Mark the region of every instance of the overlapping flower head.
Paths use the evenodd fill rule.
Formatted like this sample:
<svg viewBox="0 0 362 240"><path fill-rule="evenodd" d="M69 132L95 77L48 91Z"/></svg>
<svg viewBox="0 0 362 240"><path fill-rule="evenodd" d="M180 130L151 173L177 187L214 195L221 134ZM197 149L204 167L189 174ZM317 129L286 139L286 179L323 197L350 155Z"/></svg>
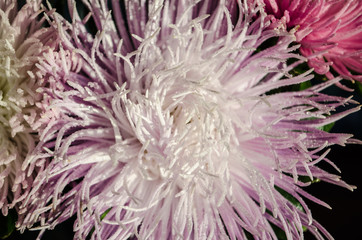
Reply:
<svg viewBox="0 0 362 240"><path fill-rule="evenodd" d="M41 88L48 97L45 101L48 106L39 122L40 142L23 165L29 175L39 162L47 166L37 177L29 194L25 195L18 222L18 228L50 229L76 214L75 239L126 239L130 238L149 239L245 239L249 233L256 239L277 239L272 226L282 228L289 239L302 238L304 226L319 239L331 238L327 231L314 220L303 198L307 198L328 207L326 203L311 196L302 189L307 183L300 180L299 176L314 178L353 189L333 174L329 174L315 165L321 161L327 161L328 146L353 142L348 134L333 134L317 129L359 109L355 108L332 115L334 109L353 101L339 97L325 95L319 92L340 79L336 79L303 91L271 93L275 89L300 83L312 79L311 70L294 78L287 73L305 58L293 53L298 47L290 44L295 40L294 32L270 29L262 3L256 1L251 5L238 1L112 1L112 12L108 10L107 0L84 1L91 14L81 19L73 2L69 0L71 23L55 13L50 16L61 39L57 51L49 51L38 68L49 86ZM87 31L86 22L92 20L99 32L94 36ZM275 36L279 43L264 49L261 45ZM285 198L285 194L294 197L302 206L297 206ZM298 62L288 66L285 61L294 57Z"/></svg>
<svg viewBox="0 0 362 240"><path fill-rule="evenodd" d="M309 58L309 66L314 68L317 73L326 75L329 79L335 78L330 71L330 66L339 74L344 78L362 81L362 18L362 1L347 0L265 0L267 14L272 14L289 28L297 27L298 31L296 33L297 41L301 43L300 51L305 56Z"/></svg>
<svg viewBox="0 0 362 240"><path fill-rule="evenodd" d="M11 1L0 1L0 185L1 189L0 196L0 207L4 215L6 215L9 207L14 207L23 191L28 191L27 187L31 186L32 177L24 175L21 171L21 167L24 159L28 153L32 151L36 143L36 135L34 135L31 126L37 117L38 112L35 106L36 102L40 100L41 96L36 91L41 84L36 77L35 65L45 48L44 44L50 40L52 34L46 34L47 28L41 29L42 24L42 20L38 20L40 5L38 1L29 1L18 11L17 1L9 0Z"/></svg>

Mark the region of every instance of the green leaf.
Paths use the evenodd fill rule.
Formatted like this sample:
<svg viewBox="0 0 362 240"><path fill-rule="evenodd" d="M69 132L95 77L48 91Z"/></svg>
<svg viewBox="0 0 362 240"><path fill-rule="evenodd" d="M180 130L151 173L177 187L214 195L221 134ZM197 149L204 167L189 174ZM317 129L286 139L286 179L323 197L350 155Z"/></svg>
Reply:
<svg viewBox="0 0 362 240"><path fill-rule="evenodd" d="M308 81L300 83L299 88L299 90L303 90L307 89L312 86L312 85L311 81Z"/></svg>
<svg viewBox="0 0 362 240"><path fill-rule="evenodd" d="M15 211L11 210L10 210L7 216L2 216L4 215L0 214L0 239L5 239L9 237L15 229L16 215Z"/></svg>
<svg viewBox="0 0 362 240"><path fill-rule="evenodd" d="M275 186L275 189L284 197L300 210L303 211L305 210L303 208L299 201L290 194L284 190L277 186Z"/></svg>
<svg viewBox="0 0 362 240"><path fill-rule="evenodd" d="M333 127L335 123L336 122L331 122L333 123L330 123L319 128L321 130L325 131L326 132L330 132Z"/></svg>
<svg viewBox="0 0 362 240"><path fill-rule="evenodd" d="M107 209L100 217L101 222L106 216L112 208ZM86 239L90 239L95 230L95 227L92 227L92 228Z"/></svg>
<svg viewBox="0 0 362 240"><path fill-rule="evenodd" d="M361 96L362 94L362 83L357 81L355 83L355 87L357 91Z"/></svg>
<svg viewBox="0 0 362 240"><path fill-rule="evenodd" d="M102 221L106 216L112 208L107 209L101 216L100 219Z"/></svg>
<svg viewBox="0 0 362 240"><path fill-rule="evenodd" d="M275 186L275 188L278 192L295 206L296 206L296 208L304 212L305 212L304 208L298 200L290 194L284 190L277 186ZM285 240L287 239L284 231L278 227L272 224L271 225L274 231L277 236L278 240ZM312 181L308 176L299 176L299 180L300 180L303 182L312 182L310 183L318 182L321 180L316 178ZM302 228L304 232L308 230L307 227L303 226L302 227Z"/></svg>
<svg viewBox="0 0 362 240"><path fill-rule="evenodd" d="M314 178L312 181L311 178L308 176L298 176L298 180L302 181L300 182L308 183L306 182L315 183L320 182L320 179L318 178Z"/></svg>

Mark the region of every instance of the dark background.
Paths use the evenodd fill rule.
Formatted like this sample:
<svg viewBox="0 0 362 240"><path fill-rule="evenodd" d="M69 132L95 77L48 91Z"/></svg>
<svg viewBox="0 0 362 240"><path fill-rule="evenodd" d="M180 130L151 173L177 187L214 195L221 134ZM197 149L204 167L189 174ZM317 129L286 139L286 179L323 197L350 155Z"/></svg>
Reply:
<svg viewBox="0 0 362 240"><path fill-rule="evenodd" d="M362 160L362 145L349 144L344 147L338 146L333 146L331 151L327 157L335 163L340 169L342 178L345 182L358 187L353 192L337 186L322 182L313 184L305 190L328 203L333 208L330 210L313 203L309 204L313 215L331 234L336 240L343 239L351 239L353 240L362 239L362 166L360 161ZM354 138L362 140L362 110L348 116L336 122L331 132L346 133L350 133L354 134ZM326 91L332 95L337 95L347 97L353 94L356 101L362 104L362 96L360 90L356 89L355 93L349 93L334 86ZM334 169L330 171L330 172L338 174ZM310 236L306 239L311 239Z"/></svg>

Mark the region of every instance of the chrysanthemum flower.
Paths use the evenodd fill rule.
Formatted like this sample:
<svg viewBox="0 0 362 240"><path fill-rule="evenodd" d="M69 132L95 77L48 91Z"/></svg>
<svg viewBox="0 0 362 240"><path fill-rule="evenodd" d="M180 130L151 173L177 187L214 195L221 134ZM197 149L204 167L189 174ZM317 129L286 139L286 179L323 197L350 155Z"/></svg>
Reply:
<svg viewBox="0 0 362 240"><path fill-rule="evenodd" d="M317 73L326 75L330 80L334 77L330 70L330 65L338 74L347 79L352 79L362 81L362 13L362 1L347 0L264 0L267 13L273 14L278 22L284 24L289 28L297 27L296 38L301 44L300 50L303 55L309 58L308 65L314 68Z"/></svg>
<svg viewBox="0 0 362 240"><path fill-rule="evenodd" d="M21 168L24 159L27 153L32 151L35 145L35 141L30 126L35 120L37 115L37 111L34 106L40 97L36 90L41 83L36 81L36 77L33 71L38 58L41 54L44 48L43 44L48 40L51 35L45 35L46 29L40 30L42 22L37 20L39 13L39 3L35 1L28 1L18 12L16 0L9 1L0 1L0 189L0 207L4 215L6 215L9 207L14 207L23 190L27 188L31 183L31 177L23 175Z"/></svg>
<svg viewBox="0 0 362 240"><path fill-rule="evenodd" d="M61 222L76 214L77 218L74 228L76 239L194 239L245 239L249 233L256 239L277 239L272 226L284 229L288 239L303 238L303 226L318 238L331 237L325 229L314 220L304 198L329 207L303 190L308 183L301 182L300 176L315 178L353 189L333 174L328 173L316 166L319 161L327 161L328 145L351 143L350 135L327 133L317 128L335 121L358 108L332 114L337 107L349 103L350 99L324 95L319 92L339 79L299 92L286 92L271 94L272 90L310 80L310 71L292 78L287 72L295 66L287 66L286 60L292 58L306 60L293 52L298 46L288 47L296 39L292 33L270 29L262 6L257 1L251 6L235 1L141 1L113 2L111 13L107 7L106 0L85 1L99 32L94 36L88 33L85 23L90 17L80 18L74 5L70 6L71 24L54 13L53 27L58 29L61 41L57 51L49 51L38 68L50 86L42 88L48 106L40 122L40 143L22 166L29 175L39 162L46 166L33 183L33 189L24 200L18 222L18 228L52 229ZM261 44L274 37L278 38L278 44L263 49ZM296 199L301 205L295 205L285 198L285 194Z"/></svg>

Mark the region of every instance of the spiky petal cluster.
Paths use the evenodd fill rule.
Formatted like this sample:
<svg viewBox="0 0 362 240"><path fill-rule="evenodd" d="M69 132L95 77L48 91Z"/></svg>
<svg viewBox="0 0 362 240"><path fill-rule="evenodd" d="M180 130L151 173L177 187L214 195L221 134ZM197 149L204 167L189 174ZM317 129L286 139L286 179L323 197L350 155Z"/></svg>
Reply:
<svg viewBox="0 0 362 240"><path fill-rule="evenodd" d="M6 215L9 207L14 207L20 195L24 189L31 185L32 178L24 175L21 171L21 167L24 159L27 154L32 151L35 145L35 137L32 133L30 126L36 119L37 111L34 104L41 99L36 90L41 83L36 81L36 75L33 71L37 60L44 48L43 44L51 35L45 35L45 29L40 30L42 22L37 20L40 6L38 2L32 1L28 1L18 12L16 0L10 1L0 1L0 186L1 190L0 195L0 207L4 215Z"/></svg>
<svg viewBox="0 0 362 240"><path fill-rule="evenodd" d="M300 51L305 56L309 58L309 66L314 68L317 73L326 75L329 79L333 79L333 75L330 71L330 65L338 74L347 79L352 79L362 81L362 13L362 1L347 0L264 0L267 13L272 14L281 22L289 28L297 27L296 40L301 43Z"/></svg>
<svg viewBox="0 0 362 240"><path fill-rule="evenodd" d="M49 51L39 67L42 76L50 85L42 90L49 97L45 100L48 106L40 122L40 143L22 166L29 175L39 162L46 166L33 183L33 189L25 198L19 215L18 228L50 229L76 214L77 218L74 228L76 239L126 239L130 238L150 239L246 239L246 232L250 233L257 239L276 239L272 224L284 229L289 240L303 238L302 226L306 226L317 238L330 237L327 231L314 220L302 196L325 206L323 202L311 196L302 189L307 184L298 180L298 175L307 176L351 188L336 176L316 167L317 162L327 161L325 148L334 144L344 145L351 135L326 133L317 128L340 118L356 109L331 115L331 111L351 100L324 95L320 91L339 79L303 91L270 94L271 90L303 82L312 78L310 71L292 79L287 72L293 68L285 63L288 58L305 59L292 53L298 46L288 47L296 39L292 33L270 29L262 6L257 1L251 6L234 1L112 1L112 13L107 8L106 0L85 1L99 32L94 36L87 32L85 23L90 15L81 20L74 5L70 6L71 24L54 13L53 27L58 29L61 41L57 51ZM296 198L302 205L303 210L292 204L280 193L281 189ZM278 37L279 43L264 50L258 47L272 37Z"/></svg>

